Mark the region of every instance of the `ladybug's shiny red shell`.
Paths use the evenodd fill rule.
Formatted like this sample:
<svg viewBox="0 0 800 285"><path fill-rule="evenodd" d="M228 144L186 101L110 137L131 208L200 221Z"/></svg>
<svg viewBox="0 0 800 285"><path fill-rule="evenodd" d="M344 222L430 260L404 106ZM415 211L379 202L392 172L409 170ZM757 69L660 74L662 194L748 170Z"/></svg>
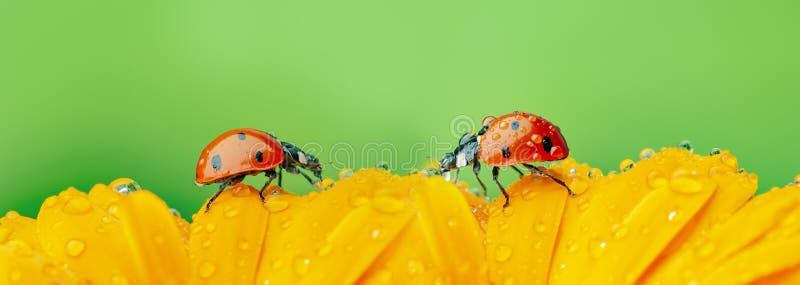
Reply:
<svg viewBox="0 0 800 285"><path fill-rule="evenodd" d="M283 161L284 157L281 144L278 140L266 133L255 129L242 128L228 131L220 135L204 148L200 156L196 170L196 183L200 185L213 183L240 175L251 174L275 168Z"/></svg>
<svg viewBox="0 0 800 285"><path fill-rule="evenodd" d="M536 115L520 112L516 112L496 118L488 117L483 122L488 124L486 132L479 137L479 156L482 161L493 166L508 166L523 163L562 160L569 155L569 150L560 129L548 121Z"/></svg>

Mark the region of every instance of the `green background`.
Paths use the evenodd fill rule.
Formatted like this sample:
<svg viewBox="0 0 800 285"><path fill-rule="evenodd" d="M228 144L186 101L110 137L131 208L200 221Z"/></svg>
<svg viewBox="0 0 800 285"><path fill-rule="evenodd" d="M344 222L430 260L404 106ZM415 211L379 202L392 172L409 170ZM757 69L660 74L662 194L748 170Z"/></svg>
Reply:
<svg viewBox="0 0 800 285"><path fill-rule="evenodd" d="M693 142L697 153L707 153L712 146L732 150L744 168L760 175L760 191L789 182L800 171L796 114L800 97L800 47L798 1L519 1L194 1L4 1L0 3L0 174L0 211L15 209L26 215L35 215L42 200L72 185L86 191L95 183L107 183L118 177L132 177L187 215L215 191L214 185L200 188L193 185L194 168L202 147L221 132L236 127L252 127L271 131L282 139L302 145L312 142L322 147L321 160L332 161L330 151L337 142L354 146L354 168L377 162L361 151L364 146L392 142L398 157L388 161L396 173L408 173L401 166L410 161L418 165L443 152L430 143L452 144L451 122L465 116L479 123L483 116L522 110L544 116L562 128L575 158L606 170L616 169L623 158L636 158L643 147L672 146L686 138ZM286 187L300 194L313 189L298 176L287 177ZM328 164L325 176L334 177L341 163ZM246 181L258 185L264 178L254 176ZM506 171L503 180L509 184L515 177ZM413 145L425 147L424 151L411 151Z"/></svg>

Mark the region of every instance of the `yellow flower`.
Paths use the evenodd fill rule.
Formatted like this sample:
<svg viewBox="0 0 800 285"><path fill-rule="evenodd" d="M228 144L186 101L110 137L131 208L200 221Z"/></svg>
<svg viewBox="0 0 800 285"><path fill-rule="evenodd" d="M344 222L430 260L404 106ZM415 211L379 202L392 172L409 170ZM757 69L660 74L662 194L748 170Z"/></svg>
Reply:
<svg viewBox="0 0 800 285"><path fill-rule="evenodd" d="M620 174L603 175L598 169L567 159L549 170L563 179L579 195L570 198L562 187L542 177L526 176L509 186L512 206L502 209L502 198L491 203L468 192L466 184L418 174L400 177L379 169L364 169L324 190L297 197L273 185L265 203L260 202L256 189L240 183L223 192L208 212L197 211L191 224L172 213L166 204L149 191L138 190L130 179L117 180L107 185L98 184L87 194L71 188L45 200L36 220L12 212L0 219L0 284L635 284L800 284L800 186L796 183L753 198L758 183L755 174L739 173L736 158L727 151L711 156L700 156L681 149L666 149L641 161L623 160Z"/></svg>

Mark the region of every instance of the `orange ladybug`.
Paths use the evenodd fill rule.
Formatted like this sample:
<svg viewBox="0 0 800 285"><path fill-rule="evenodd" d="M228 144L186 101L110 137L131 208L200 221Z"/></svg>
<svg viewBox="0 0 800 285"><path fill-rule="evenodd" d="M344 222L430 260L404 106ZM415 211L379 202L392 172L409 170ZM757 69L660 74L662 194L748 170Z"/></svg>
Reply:
<svg viewBox="0 0 800 285"><path fill-rule="evenodd" d="M456 173L454 180L458 178L458 170L469 165L473 166L473 171L486 196L486 187L478 176L481 167L480 160L492 167L492 177L506 199L503 207L509 206L509 197L504 188L498 180L499 168L509 166L522 176L522 171L515 165L522 165L533 173L548 177L565 188L571 196L576 194L561 180L528 163L562 160L570 154L566 141L558 127L539 116L522 112L515 112L498 117L488 116L483 121L483 128L476 133L468 133L463 135L454 151L450 153L446 153L440 162L439 173L445 173L455 169Z"/></svg>
<svg viewBox="0 0 800 285"><path fill-rule="evenodd" d="M254 175L264 172L268 179L259 194L263 203L264 199L263 192L276 177L280 186L282 178L281 168L289 173L300 174L304 177L313 185L315 184L312 178L299 169L308 170L321 181L322 168L317 158L304 152L292 144L280 141L269 133L254 129L246 128L241 128L227 131L216 138L204 148L197 163L195 183L199 186L221 182L218 192L212 196L206 206L206 213L210 208L211 204L226 187L241 182L246 175ZM275 172L277 167L280 172Z"/></svg>

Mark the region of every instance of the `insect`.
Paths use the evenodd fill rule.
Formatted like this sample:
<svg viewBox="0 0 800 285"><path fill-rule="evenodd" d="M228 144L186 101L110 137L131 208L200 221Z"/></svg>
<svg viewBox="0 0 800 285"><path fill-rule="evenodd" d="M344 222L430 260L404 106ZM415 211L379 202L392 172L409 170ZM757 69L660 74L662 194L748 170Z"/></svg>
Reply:
<svg viewBox="0 0 800 285"><path fill-rule="evenodd" d="M520 164L533 173L548 177L565 188L571 196L576 195L563 181L529 163L562 160L570 154L566 141L561 133L559 128L541 117L520 111L498 117L488 116L483 121L483 127L480 131L464 134L460 139L458 145L453 152L446 153L440 161L439 173L445 173L456 169L454 180L457 181L459 169L471 165L477 180L483 190L485 197L487 192L485 185L478 176L481 166L481 160L492 167L492 178L501 191L505 198L504 208L509 205L509 196L505 189L498 180L499 168L509 166L522 176L525 174L516 166Z"/></svg>
<svg viewBox="0 0 800 285"><path fill-rule="evenodd" d="M265 199L264 192L274 179L278 178L278 185L282 185L282 169L289 173L302 175L310 184L315 185L314 179L300 169L309 171L321 182L322 167L317 158L304 152L293 144L282 142L269 133L254 129L246 128L240 128L227 131L216 138L204 148L197 163L195 183L199 186L215 183L221 183L218 191L210 199L206 206L207 213L212 203L226 187L240 182L248 175L255 175L263 172L269 178L259 192L262 203Z"/></svg>

